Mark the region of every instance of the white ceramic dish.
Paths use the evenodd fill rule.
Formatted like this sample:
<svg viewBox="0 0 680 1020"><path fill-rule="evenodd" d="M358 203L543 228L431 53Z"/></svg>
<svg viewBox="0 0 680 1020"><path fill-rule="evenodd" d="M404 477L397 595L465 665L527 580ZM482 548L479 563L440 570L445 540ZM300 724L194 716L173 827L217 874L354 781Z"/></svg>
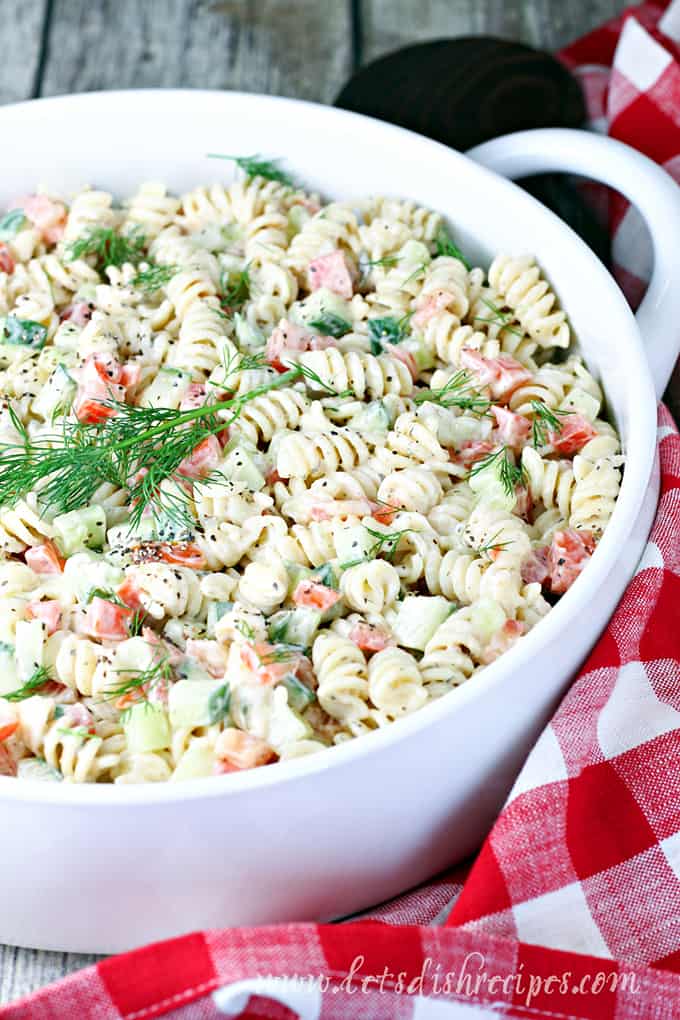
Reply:
<svg viewBox="0 0 680 1020"><path fill-rule="evenodd" d="M576 132L539 130L484 145L472 156L510 175L561 168L606 180L636 200L649 224L655 247L654 281L636 322L612 279L584 244L558 219L513 185L472 160L406 131L343 111L283 99L227 93L154 91L94 94L45 100L0 109L0 131L6 140L0 184L0 206L41 182L70 191L87 182L127 194L143 179L163 178L176 190L223 177L226 166L203 155L211 151L280 155L305 184L337 198L379 191L410 197L447 214L462 248L486 261L495 250L535 252L571 318L587 362L603 379L629 460L613 519L586 572L540 625L474 681L390 728L313 757L241 774L177 784L140 787L73 786L0 779L0 942L65 950L112 952L195 928L336 917L365 907L413 885L473 850L482 838L547 716L609 617L643 550L657 499L655 386L660 393L676 357L680 298L672 278L680 218L680 197L675 183L647 159L614 142Z"/></svg>

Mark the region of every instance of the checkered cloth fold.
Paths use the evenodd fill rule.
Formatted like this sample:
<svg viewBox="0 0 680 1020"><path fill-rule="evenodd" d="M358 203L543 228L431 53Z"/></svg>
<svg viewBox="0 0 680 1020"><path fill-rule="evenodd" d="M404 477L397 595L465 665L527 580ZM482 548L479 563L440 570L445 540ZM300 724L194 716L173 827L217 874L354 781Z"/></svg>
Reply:
<svg viewBox="0 0 680 1020"><path fill-rule="evenodd" d="M364 920L342 925L291 925L197 933L107 959L0 1011L5 1020L60 1020L72 1017L136 1020L161 1016L184 1020L231 1017L277 1020L447 1020L504 1016L521 1017L658 1020L680 1016L680 542L680 436L666 408L660 407L658 435L663 490L655 524L638 571L599 643L530 755L502 811L470 871L460 868L377 909ZM679 176L680 165L680 0L669 3L644 3L570 46L561 56L582 81L594 127L636 147ZM599 193L611 219L616 274L632 305L638 303L651 269L651 248L638 215L620 196Z"/></svg>

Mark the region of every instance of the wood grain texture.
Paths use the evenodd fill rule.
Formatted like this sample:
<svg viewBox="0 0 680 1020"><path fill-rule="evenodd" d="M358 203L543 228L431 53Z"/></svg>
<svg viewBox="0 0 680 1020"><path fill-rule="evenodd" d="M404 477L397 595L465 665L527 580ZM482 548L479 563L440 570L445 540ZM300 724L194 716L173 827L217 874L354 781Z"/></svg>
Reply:
<svg viewBox="0 0 680 1020"><path fill-rule="evenodd" d="M630 0L590 0L586 3L563 0L470 0L421 0L417 4L411 0L359 0L363 28L362 39L362 59L369 60L408 42L469 34L491 34L552 50L559 48L631 5Z"/></svg>
<svg viewBox="0 0 680 1020"><path fill-rule="evenodd" d="M54 0L53 23L48 42L41 94L46 95L104 89L143 87L192 87L241 90L290 95L329 102L351 70L351 41L349 4L344 1L320 4L311 0L111 0Z"/></svg>
<svg viewBox="0 0 680 1020"><path fill-rule="evenodd" d="M3 0L0 11L0 51L3 55L0 64L0 105L31 98L35 93L38 77L44 23L47 15L47 0Z"/></svg>
<svg viewBox="0 0 680 1020"><path fill-rule="evenodd" d="M0 945L0 1004L8 1002L29 994L38 989L96 961L98 957L87 955L39 951Z"/></svg>

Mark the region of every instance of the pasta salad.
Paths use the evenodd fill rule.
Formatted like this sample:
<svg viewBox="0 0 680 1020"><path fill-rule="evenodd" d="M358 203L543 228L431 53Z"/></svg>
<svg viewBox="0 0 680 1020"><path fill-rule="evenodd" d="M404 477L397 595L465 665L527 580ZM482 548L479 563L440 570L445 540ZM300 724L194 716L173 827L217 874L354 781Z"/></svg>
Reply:
<svg viewBox="0 0 680 1020"><path fill-rule="evenodd" d="M499 254L486 271L467 262L438 213L392 196L329 204L295 186L275 161L237 159L236 179L173 196L162 183L148 182L122 204L104 191L86 189L69 200L38 193L15 200L0 223L0 774L52 781L133 783L206 777L308 755L391 724L474 677L536 625L587 564L615 507L623 461L616 431L602 416L601 387L572 349L568 320L532 256Z"/></svg>

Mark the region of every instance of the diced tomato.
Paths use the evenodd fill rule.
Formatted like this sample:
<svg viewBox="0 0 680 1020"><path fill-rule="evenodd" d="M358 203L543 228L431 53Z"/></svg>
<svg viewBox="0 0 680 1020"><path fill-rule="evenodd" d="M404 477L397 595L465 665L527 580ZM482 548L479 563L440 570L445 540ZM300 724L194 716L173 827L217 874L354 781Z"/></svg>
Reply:
<svg viewBox="0 0 680 1020"><path fill-rule="evenodd" d="M280 482L287 482L288 480L281 477L275 467L270 468L265 477L266 483L269 486L273 486Z"/></svg>
<svg viewBox="0 0 680 1020"><path fill-rule="evenodd" d="M3 742L0 746L0 776L17 777L17 762L11 750Z"/></svg>
<svg viewBox="0 0 680 1020"><path fill-rule="evenodd" d="M116 410L112 407L108 407L99 399L94 399L87 396L78 394L74 402L73 408L78 420L85 424L100 424L112 417L116 416ZM112 399L110 396L103 399Z"/></svg>
<svg viewBox="0 0 680 1020"><path fill-rule="evenodd" d="M161 543L158 548L160 560L168 563L180 565L192 569L200 570L206 568L206 559L199 547L193 543L187 542Z"/></svg>
<svg viewBox="0 0 680 1020"><path fill-rule="evenodd" d="M353 626L349 633L349 637L362 651L373 652L379 651L395 643L388 632L378 627L372 626L366 623L360 622Z"/></svg>
<svg viewBox="0 0 680 1020"><path fill-rule="evenodd" d="M352 270L346 259L345 254L338 249L328 254L319 256L310 262L308 272L311 290L316 290L323 287L346 299L350 299L353 294L354 284Z"/></svg>
<svg viewBox="0 0 680 1020"><path fill-rule="evenodd" d="M329 587L320 583L309 580L300 580L294 591L292 597L296 605L312 608L324 612L337 603L341 597L340 593Z"/></svg>
<svg viewBox="0 0 680 1020"><path fill-rule="evenodd" d="M495 400L506 401L518 387L531 379L531 372L511 355L502 355L495 358L485 358L477 352L464 347L460 356L461 364L475 374L480 384L489 387L492 396Z"/></svg>
<svg viewBox="0 0 680 1020"><path fill-rule="evenodd" d="M138 385L141 375L141 365L137 362L128 362L121 366L119 378L120 384L127 390L133 388Z"/></svg>
<svg viewBox="0 0 680 1020"><path fill-rule="evenodd" d="M204 639L188 639L186 645L186 652L188 656L205 666L208 672L215 677L220 677L224 675L227 663L226 651L217 641Z"/></svg>
<svg viewBox="0 0 680 1020"><path fill-rule="evenodd" d="M9 275L14 272L15 264L9 248L6 243L0 243L0 271Z"/></svg>
<svg viewBox="0 0 680 1020"><path fill-rule="evenodd" d="M420 296L416 302L416 312L413 317L413 324L419 327L424 325L432 318L447 307L454 299L454 295L443 289L438 289L428 294Z"/></svg>
<svg viewBox="0 0 680 1020"><path fill-rule="evenodd" d="M534 505L530 492L527 486L522 484L515 485L515 493L516 501L512 512L529 523L532 523L532 516Z"/></svg>
<svg viewBox="0 0 680 1020"><path fill-rule="evenodd" d="M245 642L240 648L240 654L241 660L248 670L254 674L260 683L266 686L273 686L290 673L295 673L299 656L293 653L287 653L281 657L277 656L277 650L275 646L265 642Z"/></svg>
<svg viewBox="0 0 680 1020"><path fill-rule="evenodd" d="M49 539L43 543L26 550L25 557L26 564L35 572L41 574L59 574L63 572L65 561L61 556L56 546Z"/></svg>
<svg viewBox="0 0 680 1020"><path fill-rule="evenodd" d="M102 598L95 596L90 603L86 614L84 629L89 636L100 639L116 641L126 639L129 635L129 621L133 614L131 609L119 605Z"/></svg>
<svg viewBox="0 0 680 1020"><path fill-rule="evenodd" d="M551 583L551 592L561 594L567 591L582 571L595 549L595 541L591 532L572 529L568 529L561 531L555 532L549 554L549 563Z"/></svg>
<svg viewBox="0 0 680 1020"><path fill-rule="evenodd" d="M60 321L69 321L79 326L84 326L91 320L93 309L89 303L84 302L76 302L66 308L60 315Z"/></svg>
<svg viewBox="0 0 680 1020"><path fill-rule="evenodd" d="M531 425L528 419L501 406L493 405L491 410L496 420L499 440L503 444L515 450L520 450L528 438L531 430Z"/></svg>
<svg viewBox="0 0 680 1020"><path fill-rule="evenodd" d="M450 452L450 459L455 463L461 464L463 467L468 468L478 461L481 460L495 448L495 444L487 440L464 440L458 449Z"/></svg>
<svg viewBox="0 0 680 1020"><path fill-rule="evenodd" d="M523 562L521 568L521 576L522 580L525 584L534 583L540 583L543 587L550 578L549 558L550 550L549 546L543 546L532 550L528 557Z"/></svg>
<svg viewBox="0 0 680 1020"><path fill-rule="evenodd" d="M66 220L66 208L62 203L53 201L45 195L30 195L18 200L17 207L22 208L27 217L39 231L44 241L50 244L54 244L62 238L64 232Z"/></svg>
<svg viewBox="0 0 680 1020"><path fill-rule="evenodd" d="M215 753L217 760L216 773L220 774L257 767L268 764L276 759L276 754L268 744L261 739L250 734L232 727L228 727L218 737L215 746Z"/></svg>
<svg viewBox="0 0 680 1020"><path fill-rule="evenodd" d="M0 724L0 742L1 742L9 738L17 730L19 725L18 720L4 724Z"/></svg>
<svg viewBox="0 0 680 1020"><path fill-rule="evenodd" d="M383 503L379 504L372 504L371 516L378 522L389 527L393 522L394 516L399 508L386 504Z"/></svg>
<svg viewBox="0 0 680 1020"><path fill-rule="evenodd" d="M580 451L584 445L596 436L597 432L589 420L579 414L571 414L560 418L560 429L549 432L548 439L554 450L566 456L571 456Z"/></svg>
<svg viewBox="0 0 680 1020"><path fill-rule="evenodd" d="M177 472L187 478L205 478L215 470L221 460L221 447L219 441L215 435L210 435L200 442L195 448L192 453L181 462Z"/></svg>
<svg viewBox="0 0 680 1020"><path fill-rule="evenodd" d="M75 727L82 727L89 730L90 732L94 732L94 717L87 707L80 702L75 703L64 707L63 721L66 726Z"/></svg>
<svg viewBox="0 0 680 1020"><path fill-rule="evenodd" d="M132 577L127 577L116 592L117 596L129 608L135 610L142 609L143 606L139 596L139 590Z"/></svg>
<svg viewBox="0 0 680 1020"><path fill-rule="evenodd" d="M291 359L290 355L296 352L301 352L311 349L311 345L314 335L309 330L283 319L278 327L274 329L267 342L265 355L267 362L279 372L284 372L288 370Z"/></svg>
<svg viewBox="0 0 680 1020"><path fill-rule="evenodd" d="M115 408L107 405L113 402L124 402L127 395L127 389L137 384L141 371L139 364L131 363L122 366L112 355L97 353L89 356L77 374L79 386L74 405L74 412L80 421L89 424L99 424L114 416L116 412Z"/></svg>
<svg viewBox="0 0 680 1020"><path fill-rule="evenodd" d="M37 619L42 621L46 625L48 634L52 634L58 629L61 617L62 609L60 603L56 600L47 600L28 602L26 609L26 615L28 619Z"/></svg>
<svg viewBox="0 0 680 1020"><path fill-rule="evenodd" d="M183 397L180 403L180 410L183 411L196 409L204 405L207 397L207 390L205 385L201 383L192 383Z"/></svg>
<svg viewBox="0 0 680 1020"><path fill-rule="evenodd" d="M483 663L488 664L492 662L513 646L521 635L526 631L523 622L512 620L507 620L503 626L492 636L482 655L482 659Z"/></svg>
<svg viewBox="0 0 680 1020"><path fill-rule="evenodd" d="M184 654L182 650L178 648L170 642L164 642L154 630L148 626L142 626L142 636L147 643L156 647L162 653L162 657L168 660L169 664L174 666L179 664L184 658Z"/></svg>

